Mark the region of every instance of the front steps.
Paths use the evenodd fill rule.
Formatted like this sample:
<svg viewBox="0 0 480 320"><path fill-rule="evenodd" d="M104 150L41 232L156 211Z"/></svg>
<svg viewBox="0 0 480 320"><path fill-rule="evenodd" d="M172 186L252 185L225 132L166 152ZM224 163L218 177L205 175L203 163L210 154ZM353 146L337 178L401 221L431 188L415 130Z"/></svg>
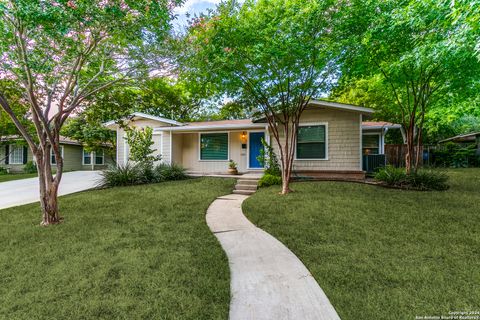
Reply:
<svg viewBox="0 0 480 320"><path fill-rule="evenodd" d="M238 179L234 189L233 192L235 194L250 195L256 192L258 185L259 178L252 178L244 179L246 178L241 178L239 179Z"/></svg>

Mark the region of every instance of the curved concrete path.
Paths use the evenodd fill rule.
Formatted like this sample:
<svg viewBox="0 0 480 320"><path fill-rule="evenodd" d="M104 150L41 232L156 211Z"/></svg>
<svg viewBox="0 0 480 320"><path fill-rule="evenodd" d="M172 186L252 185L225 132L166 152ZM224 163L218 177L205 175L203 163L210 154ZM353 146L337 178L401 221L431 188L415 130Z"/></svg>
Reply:
<svg viewBox="0 0 480 320"><path fill-rule="evenodd" d="M206 219L210 228L220 242L228 257L231 273L231 288L230 319L235 320L259 319L278 320L282 319L323 320L340 319L337 313L323 291L310 273L300 260L286 247L280 242L269 234L253 225L242 213L241 204L248 196L234 194L217 198L208 209Z"/></svg>

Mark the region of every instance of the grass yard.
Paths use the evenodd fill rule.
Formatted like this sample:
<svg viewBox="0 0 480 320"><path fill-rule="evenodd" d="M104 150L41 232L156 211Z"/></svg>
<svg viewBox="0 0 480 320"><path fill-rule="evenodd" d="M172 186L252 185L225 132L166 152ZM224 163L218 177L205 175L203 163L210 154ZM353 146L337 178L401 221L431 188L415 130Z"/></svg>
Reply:
<svg viewBox="0 0 480 320"><path fill-rule="evenodd" d="M45 228L39 226L40 214L37 204L1 210L0 236L0 319L227 319L230 299L228 261L221 247L206 225L205 218L206 209L217 196L230 193L234 183L233 179L202 178L142 186L118 188L84 192L61 198L61 212L65 219L62 224Z"/></svg>
<svg viewBox="0 0 480 320"><path fill-rule="evenodd" d="M243 210L251 221L276 237L288 247L305 263L327 295L343 320L370 319L414 319L416 315L423 316L448 315L448 311L480 311L480 169L449 170L451 189L445 192L424 192L389 189L364 184L337 182L307 182L293 183L292 188L297 192L284 196L278 195L279 187L263 188L244 202Z"/></svg>
<svg viewBox="0 0 480 320"><path fill-rule="evenodd" d="M10 173L12 174L0 174L0 183L3 182L17 180L35 177L37 176L37 173L14 173L16 174Z"/></svg>

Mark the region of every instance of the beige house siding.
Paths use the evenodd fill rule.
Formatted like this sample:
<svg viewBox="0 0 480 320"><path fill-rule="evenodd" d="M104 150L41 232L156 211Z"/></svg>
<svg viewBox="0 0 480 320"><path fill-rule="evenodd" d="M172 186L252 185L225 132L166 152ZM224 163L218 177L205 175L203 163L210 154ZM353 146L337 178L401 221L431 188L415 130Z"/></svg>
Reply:
<svg viewBox="0 0 480 320"><path fill-rule="evenodd" d="M170 162L170 143L169 132L159 133L153 133L153 141L154 143L152 147L155 150L153 154L155 156L161 156L162 162ZM128 160L129 148L127 141L125 139L126 134L124 129L117 127L117 163L121 165L125 164ZM166 123L153 120L143 119L139 119L141 120L136 120L129 123L129 126L133 126L137 128L143 128L147 127L154 128L165 126L171 126Z"/></svg>
<svg viewBox="0 0 480 320"><path fill-rule="evenodd" d="M183 164L183 152L182 148L183 146L184 134L173 134L172 137L173 144L172 145L172 162L178 164ZM170 135L170 133L165 131L165 135Z"/></svg>
<svg viewBox="0 0 480 320"><path fill-rule="evenodd" d="M178 134L182 136L180 149L180 144L174 137L174 150L183 150L180 163L177 159L181 158L174 151L174 162L182 164L188 171L203 173L225 173L228 168L228 160L223 161L200 160L199 137L200 133L185 133L183 134ZM237 164L237 168L240 172L244 172L248 170L247 165L247 149L242 149L241 135L243 131L229 131L229 159L234 160ZM208 131L212 133L216 131ZM218 131L222 133L226 131ZM173 134L175 138L177 134Z"/></svg>
<svg viewBox="0 0 480 320"><path fill-rule="evenodd" d="M361 126L360 115L357 113L345 111L325 109L314 109L304 111L299 123L318 123L327 125L327 159L323 160L294 160L294 171L301 171L332 170L348 170L356 171L361 170L361 162L360 158L361 146ZM279 157L279 150L276 142L271 134L272 146ZM284 138L282 135L280 143L284 144Z"/></svg>

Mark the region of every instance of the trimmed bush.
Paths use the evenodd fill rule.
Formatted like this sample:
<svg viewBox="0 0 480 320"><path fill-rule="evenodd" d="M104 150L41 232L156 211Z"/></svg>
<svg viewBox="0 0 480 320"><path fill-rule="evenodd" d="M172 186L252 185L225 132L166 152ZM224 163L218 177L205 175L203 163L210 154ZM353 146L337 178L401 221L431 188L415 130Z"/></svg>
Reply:
<svg viewBox="0 0 480 320"><path fill-rule="evenodd" d="M130 163L123 164L125 165L111 166L105 170L101 172L102 178L100 184L101 187L107 187L124 186L142 184L143 182L141 178L142 175L139 166L133 165Z"/></svg>
<svg viewBox="0 0 480 320"><path fill-rule="evenodd" d="M35 173L37 172L37 168L36 164L32 161L28 161L25 165L23 169L24 172L27 173Z"/></svg>
<svg viewBox="0 0 480 320"><path fill-rule="evenodd" d="M261 187L266 187L274 185L281 185L282 183L282 179L280 176L269 174L265 174L259 181L258 186Z"/></svg>
<svg viewBox="0 0 480 320"><path fill-rule="evenodd" d="M155 167L156 174L159 181L157 182L165 181L178 180L182 180L187 178L186 171L182 166L175 164L160 164Z"/></svg>
<svg viewBox="0 0 480 320"><path fill-rule="evenodd" d="M448 179L448 176L442 172L422 169L408 175L406 173L404 168L396 168L392 166L387 166L379 170L375 175L375 179L382 182L387 185L405 189L425 191L434 190L440 191L447 190L449 187L447 183Z"/></svg>
<svg viewBox="0 0 480 320"><path fill-rule="evenodd" d="M0 166L0 175L4 175L8 174L8 170L5 168Z"/></svg>
<svg viewBox="0 0 480 320"><path fill-rule="evenodd" d="M124 165L112 166L102 172L102 179L100 183L101 187L127 186L153 183L157 183L165 181L186 179L187 177L184 168L178 165L160 164L156 166L146 163L142 163L134 164L128 163Z"/></svg>

